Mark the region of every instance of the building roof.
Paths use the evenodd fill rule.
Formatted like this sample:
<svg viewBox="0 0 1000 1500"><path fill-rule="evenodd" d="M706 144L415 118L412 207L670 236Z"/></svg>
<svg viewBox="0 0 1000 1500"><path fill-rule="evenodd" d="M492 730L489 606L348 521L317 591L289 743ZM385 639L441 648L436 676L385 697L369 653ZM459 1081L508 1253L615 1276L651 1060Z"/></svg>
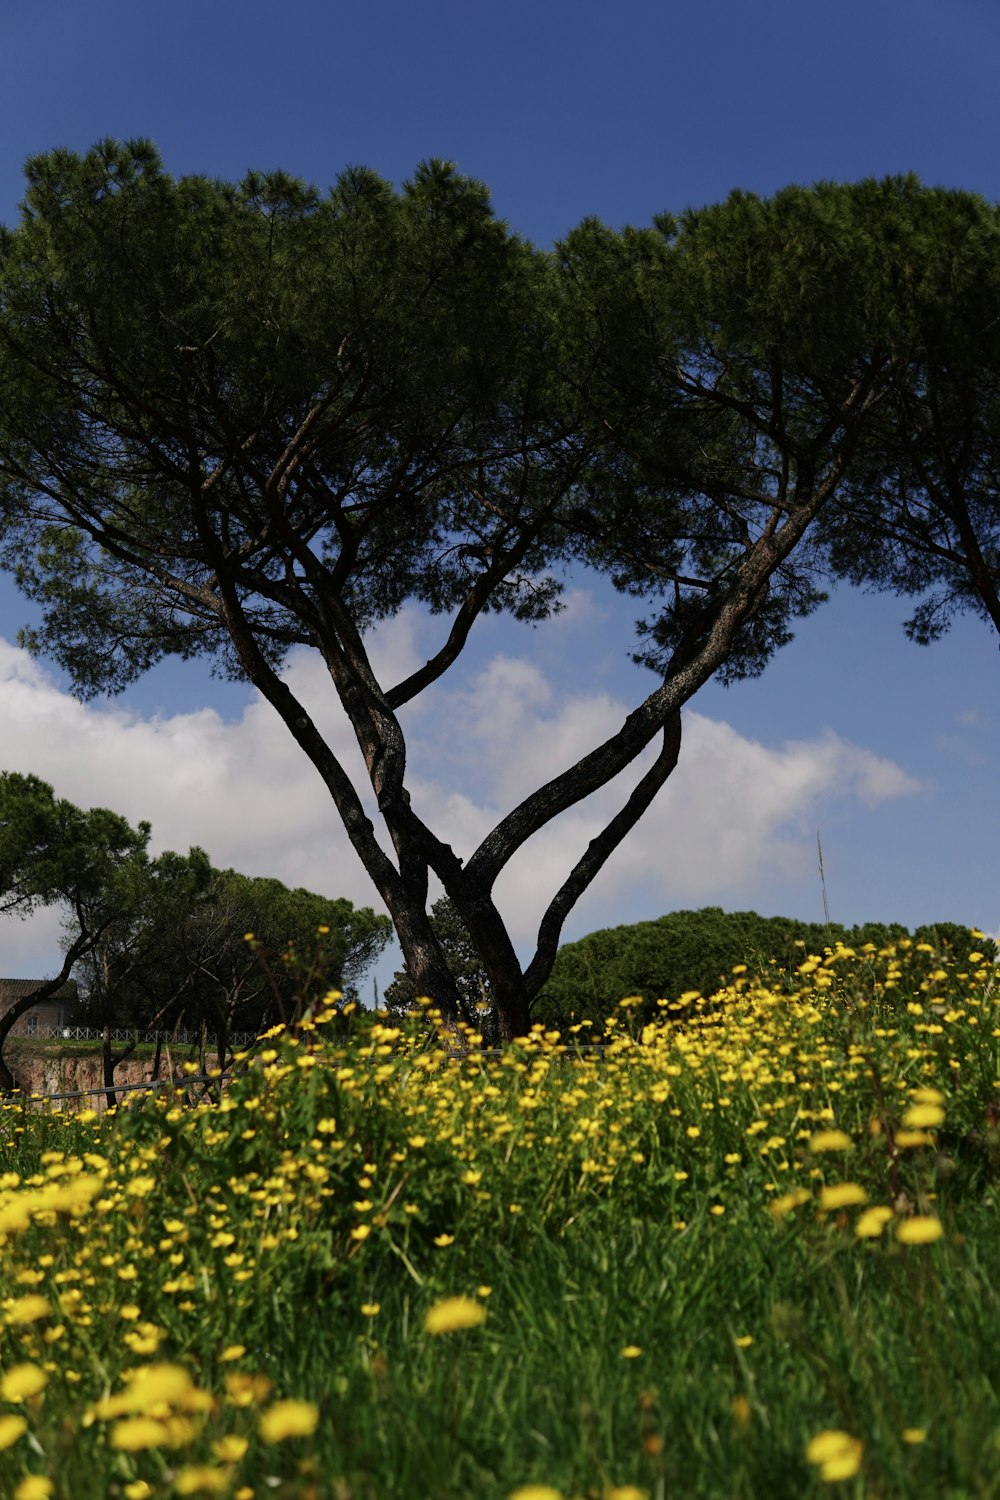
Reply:
<svg viewBox="0 0 1000 1500"><path fill-rule="evenodd" d="M47 981L43 979L28 979L0 978L0 1002L13 1002L41 988ZM45 998L49 1000L75 1000L77 996L77 982L69 979L58 989Z"/></svg>

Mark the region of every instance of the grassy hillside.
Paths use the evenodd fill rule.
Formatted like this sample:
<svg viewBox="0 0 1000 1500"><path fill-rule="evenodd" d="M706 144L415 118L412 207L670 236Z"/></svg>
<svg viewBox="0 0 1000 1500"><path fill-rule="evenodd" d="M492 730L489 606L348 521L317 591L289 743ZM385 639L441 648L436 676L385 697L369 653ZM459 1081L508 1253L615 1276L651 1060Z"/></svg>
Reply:
<svg viewBox="0 0 1000 1500"><path fill-rule="evenodd" d="M0 1494L21 1500L210 1495L415 1500L691 1497L1000 1495L1000 1244L997 1227L1000 1014L992 966L975 958L949 966L929 946L904 942L880 951L807 956L792 993L776 992L742 972L715 998L664 996L659 1019L632 1033L628 1005L612 1020L610 1048L584 1054L587 1026L563 1036L540 1028L497 1060L452 1056L454 1037L433 1035L433 1012L406 1031L362 1015L346 1037L330 1015L298 1034L266 1037L222 1101L191 1110L162 1095L107 1116L48 1117L8 1103L0 1119L6 1145L0 1188Z"/></svg>

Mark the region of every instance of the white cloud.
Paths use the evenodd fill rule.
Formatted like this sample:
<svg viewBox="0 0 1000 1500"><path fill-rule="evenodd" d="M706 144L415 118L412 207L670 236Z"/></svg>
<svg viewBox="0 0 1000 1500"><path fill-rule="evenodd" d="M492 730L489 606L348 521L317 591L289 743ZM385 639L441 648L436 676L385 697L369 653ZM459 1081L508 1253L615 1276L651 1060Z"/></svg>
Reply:
<svg viewBox="0 0 1000 1500"><path fill-rule="evenodd" d="M760 893L765 886L805 877L815 860L814 830L820 809L833 798L857 798L867 805L916 792L920 784L895 765L829 732L811 741L789 742L775 749L739 735L731 726L688 710L678 766L647 813L609 861L599 881L581 901L572 926L578 931L626 920L629 906L666 911L682 906L706 904L732 905ZM523 935L531 931L544 900L543 888L552 890L639 779L636 770L594 798L595 807L575 811L524 850L498 887L509 922Z"/></svg>
<svg viewBox="0 0 1000 1500"><path fill-rule="evenodd" d="M58 690L46 670L16 648L0 640L0 769L36 773L78 806L110 806L133 822L152 821L151 852L202 844L214 862L378 907L375 891L353 852L321 780L269 704L253 694L240 718L227 722L212 708L146 717L116 705L80 703ZM578 909L585 926L605 925L607 911L625 913L638 894L661 909L744 897L760 879L801 875L813 857L817 809L833 798L858 799L868 807L915 792L919 785L897 765L828 731L815 739L768 747L694 711L686 713L679 768ZM526 794L619 728L631 706L603 691L567 693L530 661L499 652L458 687L438 686L402 714L410 739L413 806L466 858L493 823ZM498 883L497 896L519 947L530 941L543 908L587 843L622 802L655 749L638 766L530 842ZM318 653L293 651L284 676L361 786L362 760ZM54 973L58 966L58 916L49 912L24 923L0 918L0 974ZM424 661L425 624L415 610L379 630L371 645L381 680L395 682Z"/></svg>

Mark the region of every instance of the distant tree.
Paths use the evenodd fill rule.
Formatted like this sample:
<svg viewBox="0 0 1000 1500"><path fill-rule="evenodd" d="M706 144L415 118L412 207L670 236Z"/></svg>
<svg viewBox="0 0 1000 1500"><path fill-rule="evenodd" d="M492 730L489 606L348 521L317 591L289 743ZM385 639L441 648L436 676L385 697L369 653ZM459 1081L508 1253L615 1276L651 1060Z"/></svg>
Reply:
<svg viewBox="0 0 1000 1500"><path fill-rule="evenodd" d="M488 1046L499 1040L497 1021L493 1005L489 977L472 940L454 905L447 896L442 896L430 909L430 919L435 936L445 955L459 995L461 1019L481 1034ZM383 1005L391 1013L398 1016L408 1015L416 1009L421 992L405 970L397 972L383 994Z"/></svg>
<svg viewBox="0 0 1000 1500"><path fill-rule="evenodd" d="M134 830L125 819L103 807L84 812L65 799L56 799L52 787L34 775L0 772L0 913L27 917L40 907L56 905L73 912L77 925L75 937L66 949L60 973L14 1003L0 1018L0 1089L10 1090L17 1086L2 1050L15 1023L26 1011L55 993L68 980L74 965L96 951L116 920L116 892L136 867L144 861L151 825L144 821Z"/></svg>
<svg viewBox="0 0 1000 1500"><path fill-rule="evenodd" d="M796 971L806 953L822 954L839 941L858 952L866 943L881 948L912 936L903 925L870 923L848 928L781 917L763 917L752 911L728 913L717 907L674 912L658 919L597 931L561 948L536 1008L539 1019L561 1025L586 1019L599 1024L623 998L641 996L640 1021L661 1013L657 1000L677 1001L686 992L696 991L708 998L731 982L734 966L746 964L751 975L794 988ZM976 948L994 961L997 947L990 939L974 940L968 930L953 923L916 928L911 941L929 943L943 956L963 960Z"/></svg>
<svg viewBox="0 0 1000 1500"><path fill-rule="evenodd" d="M794 944L801 940L813 951L846 936L843 928L780 918L764 918L753 912L726 913L719 907L673 912L661 918L594 932L561 948L537 1007L539 1019L590 1019L598 1023L625 997L642 996L644 1016L654 1015L658 999L676 1000L685 992L696 991L708 997L730 982L734 965L750 962L760 966L773 959L786 968L802 955Z"/></svg>
<svg viewBox="0 0 1000 1500"><path fill-rule="evenodd" d="M322 970L314 977L328 990L354 984L386 944L392 931L389 919L341 898L329 899L300 888L290 889L275 879L247 877L233 870L213 870L203 850L192 850L187 858L168 852L142 870L143 884L135 883L100 951L89 958L82 972L86 996L106 1030L115 1023L143 1029L204 1026L212 1039L220 1065L225 1062L231 1031L253 1031L293 1015L303 1001L294 971L280 960L289 953L312 957L319 946Z"/></svg>
<svg viewBox="0 0 1000 1500"><path fill-rule="evenodd" d="M81 931L81 923L90 928L99 926L100 938L75 961L73 970L82 998L78 1017L83 1024L99 1026L103 1034L103 1076L109 1104L114 1104L114 1070L136 1050L134 1039L115 1049L111 1032L118 1027L153 1029L166 1023L177 1002L169 977L177 934L182 931L208 890L212 873L207 854L194 846L186 857L167 852L151 862L145 852L117 872L114 880L94 891L87 902L65 916L63 952L73 952Z"/></svg>
<svg viewBox="0 0 1000 1500"><path fill-rule="evenodd" d="M316 769L393 920L412 982L455 1017L462 999L426 909L430 874L438 876L481 956L504 1038L523 1032L554 960L564 919L650 804L678 762L682 710L705 681L755 675L821 598L818 522L849 477L873 416L917 356L930 324L950 317L971 198L904 179L787 189L770 200L734 193L726 203L617 234L588 219L551 254L534 251L493 217L485 189L439 161L420 167L400 193L365 169L347 170L326 197L281 173L249 174L240 185L168 176L149 142L105 142L84 156L61 150L31 159L21 225L0 235L0 555L44 618L21 642L60 661L81 696L120 691L163 656L209 654L225 674L257 686ZM422 820L406 786L407 746L399 712L451 668L484 611L538 623L558 607L559 568L589 566L651 605L637 656L657 677L644 700L596 746L506 813L465 861ZM580 852L540 917L535 954L522 969L493 897L497 877L534 834L628 768L654 743L660 749L605 828ZM279 671L291 646L318 651L356 737L392 853L387 853L344 766ZM363 637L411 600L446 618L440 642L424 664L396 684L378 680Z"/></svg>
<svg viewBox="0 0 1000 1500"><path fill-rule="evenodd" d="M959 924L947 922L918 926L913 933L914 942L927 942L940 954L957 963L965 963L973 952L981 953L987 963L996 964L998 960L998 949L996 941L991 937L975 938L970 929Z"/></svg>

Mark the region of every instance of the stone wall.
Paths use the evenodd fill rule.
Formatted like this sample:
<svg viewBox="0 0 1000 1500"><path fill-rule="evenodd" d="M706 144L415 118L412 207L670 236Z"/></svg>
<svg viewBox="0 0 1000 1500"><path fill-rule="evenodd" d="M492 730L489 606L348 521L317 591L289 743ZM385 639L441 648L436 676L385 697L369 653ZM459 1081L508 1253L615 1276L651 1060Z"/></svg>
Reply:
<svg viewBox="0 0 1000 1500"><path fill-rule="evenodd" d="M65 1051L56 1044L43 1047L20 1038L5 1049L5 1056L22 1093L57 1094L103 1089L103 1059L99 1049L83 1052L70 1046ZM154 1059L144 1056L125 1060L115 1070L115 1085L135 1084L150 1081ZM74 1112L88 1107L103 1112L107 1104L106 1096L100 1092L84 1097L53 1101L49 1104L33 1106ZM181 1069L186 1054L185 1050L172 1053L172 1070L168 1069L166 1055L161 1060L160 1079L173 1075L180 1083L187 1080ZM216 1060L214 1056L207 1056L207 1065L212 1067Z"/></svg>

